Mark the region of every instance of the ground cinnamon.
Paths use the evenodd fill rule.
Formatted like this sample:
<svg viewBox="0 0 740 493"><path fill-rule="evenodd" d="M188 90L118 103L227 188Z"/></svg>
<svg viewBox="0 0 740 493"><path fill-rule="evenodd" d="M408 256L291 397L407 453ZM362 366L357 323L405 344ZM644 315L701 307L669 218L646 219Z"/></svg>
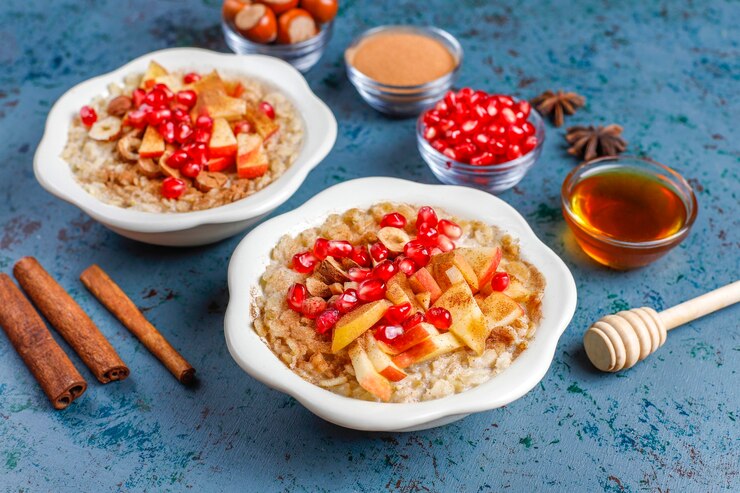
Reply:
<svg viewBox="0 0 740 493"><path fill-rule="evenodd" d="M40 385L55 409L64 409L85 392L87 384L70 360L53 338L40 316L7 274L0 274L0 323L12 344Z"/></svg>
<svg viewBox="0 0 740 493"><path fill-rule="evenodd" d="M457 63L451 52L439 41L429 36L409 32L391 31L374 34L363 40L347 54L347 58L353 67L368 77L383 84L394 86L412 86L428 83L453 71Z"/></svg>
<svg viewBox="0 0 740 493"><path fill-rule="evenodd" d="M162 335L144 316L134 303L108 275L98 265L92 265L81 274L80 278L83 283L98 300L153 353L180 382L187 385L194 381L195 369L176 351Z"/></svg>
<svg viewBox="0 0 740 493"><path fill-rule="evenodd" d="M106 338L90 318L67 292L61 287L33 257L25 257L18 261L14 267L13 272L20 285L38 309L76 352L99 381L104 384L113 381L122 380L128 377L130 371Z"/></svg>

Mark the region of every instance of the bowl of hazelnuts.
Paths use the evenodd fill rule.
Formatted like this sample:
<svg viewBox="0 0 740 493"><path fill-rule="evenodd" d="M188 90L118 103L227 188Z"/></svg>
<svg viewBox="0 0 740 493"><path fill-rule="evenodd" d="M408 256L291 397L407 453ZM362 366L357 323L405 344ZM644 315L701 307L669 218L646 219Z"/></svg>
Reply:
<svg viewBox="0 0 740 493"><path fill-rule="evenodd" d="M227 45L237 54L261 54L281 58L302 72L306 72L319 61L331 37L333 21L338 11L338 0L224 0L222 11L222 28Z"/></svg>

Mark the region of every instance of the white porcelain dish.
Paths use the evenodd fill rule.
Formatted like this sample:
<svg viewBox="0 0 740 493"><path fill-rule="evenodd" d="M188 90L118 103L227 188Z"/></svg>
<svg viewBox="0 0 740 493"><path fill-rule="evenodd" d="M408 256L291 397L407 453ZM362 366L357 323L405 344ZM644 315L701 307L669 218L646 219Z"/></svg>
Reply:
<svg viewBox="0 0 740 493"><path fill-rule="evenodd" d="M333 147L337 133L337 123L330 109L312 92L303 76L289 64L276 58L260 55L245 55L223 54L196 48L175 48L148 53L111 72L82 82L65 93L53 106L48 116L44 134L34 157L34 170L37 180L47 191L79 208L105 226L122 235L142 242L170 246L191 246L212 243L236 234L255 223L287 200L301 185L310 171L320 163ZM122 208L107 204L87 193L75 179L70 167L61 157L74 115L95 96L108 93L107 86L112 82L122 82L125 75L137 72L143 73L152 58L170 70L196 70L201 72L215 69L226 74L236 74L261 79L273 85L291 100L304 121L304 141L295 162L282 176L260 191L248 197L224 206L206 210L182 213L154 213Z"/></svg>
<svg viewBox="0 0 740 493"><path fill-rule="evenodd" d="M464 187L441 185L424 185L404 180L387 178L366 178L346 182L332 187L319 194L297 209L267 221L248 234L237 247L230 262L228 276L230 300L225 319L225 336L231 355L248 374L271 387L291 395L312 412L326 420L348 428L372 431L411 431L444 425L474 413L501 407L521 397L537 385L549 368L558 340L571 320L576 306L576 287L571 273L559 257L537 238L522 216L502 200L484 192ZM283 234L294 235L306 229L321 224L330 213L340 213L352 207L366 208L383 200L439 207L458 217L479 220L499 226L519 239L523 257L534 264L545 276L547 283L543 299L543 318L528 349L518 356L509 368L476 388L445 398L417 403L376 403L340 396L306 381L294 373L277 358L253 330L250 306L255 293L260 292L259 280L270 260L270 252Z"/></svg>

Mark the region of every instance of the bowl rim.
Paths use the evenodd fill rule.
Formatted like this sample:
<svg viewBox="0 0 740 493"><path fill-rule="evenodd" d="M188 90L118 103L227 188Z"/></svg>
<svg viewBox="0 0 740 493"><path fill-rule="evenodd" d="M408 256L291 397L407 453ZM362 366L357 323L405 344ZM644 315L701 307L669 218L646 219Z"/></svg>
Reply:
<svg viewBox="0 0 740 493"><path fill-rule="evenodd" d="M548 370L559 339L572 319L576 305L576 286L572 275L562 260L536 236L523 217L503 200L481 191L459 186L422 184L395 178L376 177L352 180L328 188L294 210L266 221L249 233L237 246L231 258L228 271L229 303L225 314L224 331L228 349L232 357L241 368L255 379L294 398L319 417L344 427L370 431L403 431L447 418L501 407L524 395L536 386ZM543 302L543 319L528 349L518 356L509 368L482 384L465 392L435 400L416 403L378 403L340 396L304 380L279 360L253 329L251 303L243 303L260 294L259 280L270 261L270 253L281 236L295 234L322 223L329 213L340 213L352 207L366 207L382 201L423 203L442 208L454 215L485 220L501 226L519 238L523 254L542 271L548 281Z"/></svg>
<svg viewBox="0 0 740 493"><path fill-rule="evenodd" d="M318 33L314 36L301 42L289 44L269 43L257 43L250 40L245 37L226 19L222 17L222 29L227 31L231 35L238 36L240 40L245 46L249 46L260 52L268 52L276 56L281 55L289 55L296 52L309 51L313 48L318 48L327 42L333 31L334 20L324 23L316 23L320 28Z"/></svg>
<svg viewBox="0 0 740 493"><path fill-rule="evenodd" d="M698 215L698 204L694 190L685 178L675 170L650 158L630 155L618 155L616 156L605 156L582 163L568 173L561 187L561 205L563 212L578 229L597 241L623 248L636 249L651 249L671 244L682 239L689 231L693 225ZM687 219L681 228L672 235L656 240L636 242L622 240L584 228L579 218L572 210L569 199L569 190L584 178L600 168L607 169L618 166L636 169L639 167L629 165L636 162L641 163L640 170L647 171L654 176L661 176L671 183L680 199L688 209Z"/></svg>
<svg viewBox="0 0 740 493"><path fill-rule="evenodd" d="M445 169L451 169L480 176L505 174L515 168L529 164L534 164L529 162L537 158L543 146L546 136L544 120L533 106L530 110L530 117L535 128L535 135L537 138L537 145L527 153L515 159L498 164L484 165L474 165L451 159L433 147L427 139L423 135L426 125L423 120L426 111L422 112L417 119L416 132L418 146L434 158L445 161L448 165ZM515 102L524 100L511 96ZM432 109L434 105L429 108Z"/></svg>
<svg viewBox="0 0 740 493"><path fill-rule="evenodd" d="M337 122L329 107L313 93L304 77L288 63L274 57L256 54L244 55L221 53L199 48L172 48L147 53L132 60L110 72L87 79L68 90L54 103L47 117L44 133L34 155L34 173L41 186L54 195L76 206L96 220L111 227L142 233L162 233L180 231L211 224L233 223L267 214L291 197L304 181L310 171L318 165L334 146L337 134ZM70 166L62 157L73 115L96 95L106 94L108 83L122 81L125 75L137 71L143 72L152 58L173 70L200 67L240 74L265 80L289 98L302 118L304 126L304 138L296 161L278 178L255 194L229 204L205 210L188 212L147 212L124 208L105 203L86 191L76 180Z"/></svg>
<svg viewBox="0 0 740 493"><path fill-rule="evenodd" d="M343 56L347 72L353 85L358 85L369 88L398 97L416 97L420 93L437 90L441 87L450 86L457 78L463 62L464 52L461 44L452 34L440 28L433 26L420 26L409 24L389 24L375 27L364 31L354 38L344 51ZM427 34L436 39L440 39L446 42L451 54L456 60L456 66L449 72L431 81L416 85L392 85L379 82L359 71L351 62L349 58L350 51L358 46L364 40L378 33L394 30Z"/></svg>

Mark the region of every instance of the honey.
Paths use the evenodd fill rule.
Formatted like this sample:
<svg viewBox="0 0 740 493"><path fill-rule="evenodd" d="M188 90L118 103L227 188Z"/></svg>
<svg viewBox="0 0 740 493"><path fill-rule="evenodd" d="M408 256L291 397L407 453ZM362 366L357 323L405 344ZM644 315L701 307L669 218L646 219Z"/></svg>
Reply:
<svg viewBox="0 0 740 493"><path fill-rule="evenodd" d="M619 269L625 269L646 265L661 256L685 237L686 229L689 213L687 205L680 194L659 174L647 173L624 167L605 167L586 174L570 186L564 186L563 195L565 217L583 250L598 262Z"/></svg>

